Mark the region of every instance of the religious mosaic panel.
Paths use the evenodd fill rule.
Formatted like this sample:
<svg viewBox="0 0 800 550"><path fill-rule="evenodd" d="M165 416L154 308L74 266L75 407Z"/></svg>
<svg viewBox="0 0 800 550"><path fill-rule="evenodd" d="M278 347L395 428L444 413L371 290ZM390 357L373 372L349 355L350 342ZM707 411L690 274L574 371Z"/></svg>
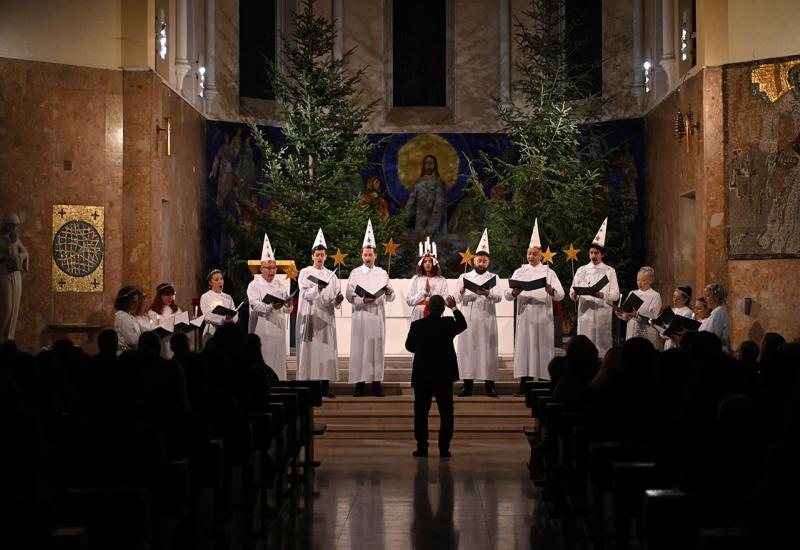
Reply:
<svg viewBox="0 0 800 550"><path fill-rule="evenodd" d="M57 292L103 292L104 272L104 206L53 205L52 224L53 229L52 252L52 289Z"/></svg>
<svg viewBox="0 0 800 550"><path fill-rule="evenodd" d="M800 257L800 58L770 64L730 66L725 69L725 127L728 224L728 256L734 259Z"/></svg>

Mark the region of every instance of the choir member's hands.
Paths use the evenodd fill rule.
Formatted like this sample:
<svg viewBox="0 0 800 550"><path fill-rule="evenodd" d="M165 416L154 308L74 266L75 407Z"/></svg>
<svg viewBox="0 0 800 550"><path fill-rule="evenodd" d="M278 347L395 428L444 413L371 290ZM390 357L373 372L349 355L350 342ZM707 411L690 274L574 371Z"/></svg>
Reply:
<svg viewBox="0 0 800 550"><path fill-rule="evenodd" d="M546 293L551 296L553 295L555 291L554 290L551 284L546 284L545 289Z"/></svg>
<svg viewBox="0 0 800 550"><path fill-rule="evenodd" d="M277 301L272 303L272 307L275 309L281 309L285 304L285 302L283 301Z"/></svg>
<svg viewBox="0 0 800 550"><path fill-rule="evenodd" d="M484 297L488 297L490 293L489 290L485 289L480 289L477 294Z"/></svg>
<svg viewBox="0 0 800 550"><path fill-rule="evenodd" d="M388 296L392 296L393 292L393 289L391 287L387 287L386 290L386 295Z"/></svg>
<svg viewBox="0 0 800 550"><path fill-rule="evenodd" d="M448 308L453 309L456 307L456 302L454 298L450 295L448 295L445 300L445 303Z"/></svg>
<svg viewBox="0 0 800 550"><path fill-rule="evenodd" d="M459 291L460 294L463 295L464 295L465 291L465 287L462 286Z"/></svg>
<svg viewBox="0 0 800 550"><path fill-rule="evenodd" d="M234 319L235 315L235 313L228 315L225 318L226 321L230 321Z"/></svg>
<svg viewBox="0 0 800 550"><path fill-rule="evenodd" d="M366 304L371 304L375 302L375 298L369 298L365 297L364 299L363 297L363 303Z"/></svg>
<svg viewBox="0 0 800 550"><path fill-rule="evenodd" d="M598 292L593 295L595 298L602 299L604 298L604 294L602 292Z"/></svg>
<svg viewBox="0 0 800 550"><path fill-rule="evenodd" d="M515 288L517 287L513 288L512 289L512 295L515 299L522 291L520 288Z"/></svg>
<svg viewBox="0 0 800 550"><path fill-rule="evenodd" d="M321 283L320 284L319 282L318 287L319 292L322 292L327 286L327 284Z"/></svg>
<svg viewBox="0 0 800 550"><path fill-rule="evenodd" d="M340 291L336 296L335 301L336 305L340 304L343 300L343 296Z"/></svg>

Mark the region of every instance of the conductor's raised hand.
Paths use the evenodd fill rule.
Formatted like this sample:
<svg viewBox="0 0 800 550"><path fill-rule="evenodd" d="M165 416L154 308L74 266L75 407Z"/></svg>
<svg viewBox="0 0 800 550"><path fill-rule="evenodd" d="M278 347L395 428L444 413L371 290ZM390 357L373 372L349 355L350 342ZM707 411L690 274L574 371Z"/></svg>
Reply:
<svg viewBox="0 0 800 550"><path fill-rule="evenodd" d="M456 302L452 295L448 295L445 300L445 303L448 308L453 309L456 307Z"/></svg>

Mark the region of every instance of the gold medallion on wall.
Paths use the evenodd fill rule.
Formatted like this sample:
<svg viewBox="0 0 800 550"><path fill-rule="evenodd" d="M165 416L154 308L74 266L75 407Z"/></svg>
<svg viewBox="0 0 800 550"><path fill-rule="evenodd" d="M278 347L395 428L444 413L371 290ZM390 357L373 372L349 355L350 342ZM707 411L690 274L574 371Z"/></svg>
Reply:
<svg viewBox="0 0 800 550"><path fill-rule="evenodd" d="M104 206L53 205L52 218L53 235L52 246L52 290L58 292L103 292L104 272Z"/></svg>
<svg viewBox="0 0 800 550"><path fill-rule="evenodd" d="M401 147L398 153L397 167L399 180L406 189L411 190L416 182L421 176L421 169L424 158L428 155L433 155L437 159L439 175L446 186L448 190L456 183L459 171L459 159L457 151L450 142L439 136L432 134L422 134L413 138Z"/></svg>

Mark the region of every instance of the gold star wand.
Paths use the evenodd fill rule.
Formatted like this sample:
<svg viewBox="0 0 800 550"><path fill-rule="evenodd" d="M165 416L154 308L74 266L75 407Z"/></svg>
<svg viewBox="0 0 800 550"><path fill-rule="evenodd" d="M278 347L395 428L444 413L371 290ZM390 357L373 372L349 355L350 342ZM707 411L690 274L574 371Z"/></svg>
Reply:
<svg viewBox="0 0 800 550"><path fill-rule="evenodd" d="M388 256L387 275L391 276L390 275L391 269L391 262L392 256L396 254L396 251L399 246L399 244L393 242L393 238L390 238L389 242L383 243L384 249L384 254Z"/></svg>
<svg viewBox="0 0 800 550"><path fill-rule="evenodd" d="M474 255L471 253L471 249L468 247L466 251L462 253L463 252L457 252L461 257L460 265L464 265L464 273L466 273L468 268L471 264L471 261Z"/></svg>

